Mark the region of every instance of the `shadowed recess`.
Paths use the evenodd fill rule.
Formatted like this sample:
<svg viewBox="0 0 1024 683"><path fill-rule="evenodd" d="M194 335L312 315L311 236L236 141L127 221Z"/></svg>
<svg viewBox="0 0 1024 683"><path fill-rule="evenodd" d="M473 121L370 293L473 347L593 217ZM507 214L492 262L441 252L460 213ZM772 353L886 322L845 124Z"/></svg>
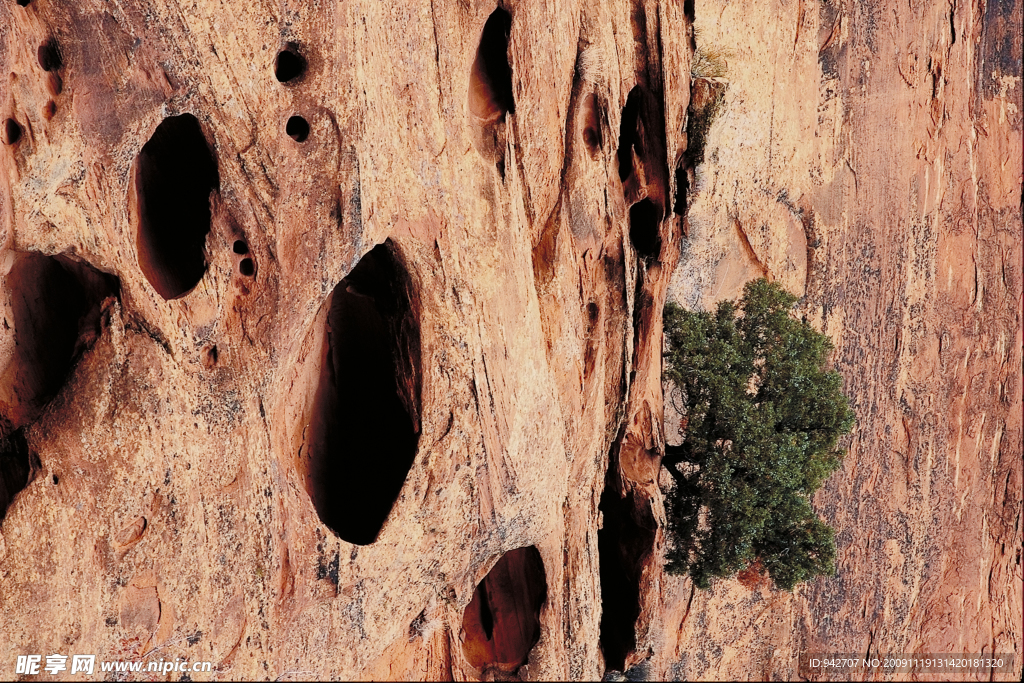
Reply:
<svg viewBox="0 0 1024 683"><path fill-rule="evenodd" d="M546 599L546 577L540 553L534 546L513 549L504 554L477 587L464 613L463 626L465 637L463 644L464 654L471 665L480 670L497 669L511 673L526 663L530 651L540 638L540 610Z"/></svg>
<svg viewBox="0 0 1024 683"><path fill-rule="evenodd" d="M309 426L308 448L299 462L305 485L321 521L345 541L358 545L374 543L398 496L415 457L419 434L420 364L418 314L412 296L411 279L388 242L371 250L335 289L330 298L323 360Z"/></svg>
<svg viewBox="0 0 1024 683"><path fill-rule="evenodd" d="M506 114L515 112L512 84L512 72L507 53L511 26L511 15L502 8L497 8L490 16L485 24L471 74L469 94L469 106L472 114L487 122L496 122L504 119Z"/></svg>
<svg viewBox="0 0 1024 683"><path fill-rule="evenodd" d="M626 104L623 108L620 123L619 147L617 152L618 160L618 173L621 181L625 182L634 172L633 154L642 159L644 154L643 141L643 125L641 116L642 92L640 86L635 86L628 95Z"/></svg>
<svg viewBox="0 0 1024 683"><path fill-rule="evenodd" d="M640 581L643 565L654 547L655 532L637 523L634 518L636 507L632 492L623 499L611 484L615 466L609 466L608 481L602 495L599 507L603 514L604 524L598 532L602 610L600 630L600 645L605 657L607 668L622 671L627 657L636 650L636 623L641 611Z"/></svg>
<svg viewBox="0 0 1024 683"><path fill-rule="evenodd" d="M104 298L119 291L117 279L63 256L52 257L33 252L15 253L8 272L1 278L3 301L10 312L10 320L5 313L2 321L7 343L0 343L0 433L5 434L25 426L37 417L45 405L62 387L76 359L96 338L100 330L100 305Z"/></svg>
<svg viewBox="0 0 1024 683"><path fill-rule="evenodd" d="M4 129L4 136L3 141L5 144L12 145L18 142L22 135L22 130L20 125L12 117L5 120Z"/></svg>
<svg viewBox="0 0 1024 683"><path fill-rule="evenodd" d="M661 244L660 231L661 211L655 203L648 197L630 207L629 213L630 221L630 240L639 255L644 258L656 258L660 252Z"/></svg>
<svg viewBox="0 0 1024 683"><path fill-rule="evenodd" d="M44 71L50 72L59 70L63 65L61 56L55 39L51 38L37 48L37 57L39 65Z"/></svg>
<svg viewBox="0 0 1024 683"><path fill-rule="evenodd" d="M674 174L676 187L676 195L673 207L673 211L676 215L683 216L687 209L687 195L689 187L689 183L684 166L680 165L675 168Z"/></svg>
<svg viewBox="0 0 1024 683"><path fill-rule="evenodd" d="M307 67L307 63L305 59L298 51L296 46L289 44L285 49L278 53L275 63L275 76L279 82L288 83L295 81L303 75Z"/></svg>
<svg viewBox="0 0 1024 683"><path fill-rule="evenodd" d="M0 424L0 523L4 518L8 508L16 495L27 486L31 470L28 447L22 430L17 430L8 437L3 435L3 428Z"/></svg>
<svg viewBox="0 0 1024 683"><path fill-rule="evenodd" d="M602 148L602 137L600 123L600 105L596 93L591 93L585 99L583 103L582 119L583 127L582 136L585 145L591 158L596 159L598 151Z"/></svg>
<svg viewBox="0 0 1024 683"><path fill-rule="evenodd" d="M207 143L197 119L189 113L165 119L157 128L138 156L136 167L136 185L139 219L137 240L139 265L146 278L160 296L167 300L178 298L188 293L202 278L206 269L205 241L211 225L210 193L219 187L219 176L216 161Z"/></svg>

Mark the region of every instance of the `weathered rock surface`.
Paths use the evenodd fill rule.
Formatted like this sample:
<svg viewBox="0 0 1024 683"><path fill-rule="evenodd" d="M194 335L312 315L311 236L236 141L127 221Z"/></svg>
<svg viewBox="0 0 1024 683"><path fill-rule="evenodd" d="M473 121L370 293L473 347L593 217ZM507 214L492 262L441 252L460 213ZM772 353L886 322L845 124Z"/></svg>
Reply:
<svg viewBox="0 0 1024 683"><path fill-rule="evenodd" d="M24 653L97 653L101 659L210 659L224 678L592 678L639 663L653 677L794 677L798 651L1021 651L1021 159L1020 5L858 5L779 0L757 8L725 2L495 2L67 3L21 1L0 3L0 293L0 673ZM660 318L665 296L704 306L764 273L807 295L804 312L836 340L838 364L861 418L845 465L816 500L839 532L840 574L787 596L723 581L707 596L662 573ZM704 42L731 50L724 109L708 133L704 165L686 168L693 13Z"/></svg>
<svg viewBox="0 0 1024 683"><path fill-rule="evenodd" d="M0 364L22 380L3 384L6 515L0 528L0 667L31 652L94 652L104 657L210 660L229 677L456 677L600 678L600 506L608 469L618 528L649 527L648 542L620 557L634 610L657 603L658 449L660 441L660 312L680 241L669 162L681 153L690 60L688 22L679 3L490 2L72 3L37 1L0 4L0 96L5 124L1 199L5 302L28 299L73 343L54 350L16 314L6 317ZM26 290L9 262L55 256L105 274L111 283L89 315L63 312L60 291ZM538 555L542 572L499 570L491 589L467 623L467 606L500 558ZM48 352L66 361L55 387L30 363ZM633 650L631 622L621 624L620 658ZM604 543L621 555L618 537Z"/></svg>

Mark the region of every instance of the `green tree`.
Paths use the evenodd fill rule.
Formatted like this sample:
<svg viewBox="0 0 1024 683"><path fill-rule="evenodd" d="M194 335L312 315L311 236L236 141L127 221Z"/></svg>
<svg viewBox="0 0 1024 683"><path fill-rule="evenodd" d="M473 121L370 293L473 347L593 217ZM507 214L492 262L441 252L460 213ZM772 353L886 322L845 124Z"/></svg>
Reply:
<svg viewBox="0 0 1024 683"><path fill-rule="evenodd" d="M815 515L809 498L840 465L845 452L837 447L839 438L851 431L855 418L842 391L840 374L826 369L827 358L833 347L828 337L790 314L798 298L763 278L748 283L739 302L722 301L715 312L689 312L670 302L664 316L667 343L665 377L679 389L684 422L682 445L667 447L664 464L676 483L666 493L671 542L667 557L668 572L690 574L698 587L707 588L714 577L729 577L759 561L777 587L788 590L813 576L835 574L835 532Z"/></svg>

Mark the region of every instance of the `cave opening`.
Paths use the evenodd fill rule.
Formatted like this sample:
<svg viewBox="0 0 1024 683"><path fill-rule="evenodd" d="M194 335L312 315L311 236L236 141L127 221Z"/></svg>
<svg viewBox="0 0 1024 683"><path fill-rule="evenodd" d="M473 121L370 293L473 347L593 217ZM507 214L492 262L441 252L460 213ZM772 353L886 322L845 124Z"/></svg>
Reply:
<svg viewBox="0 0 1024 683"><path fill-rule="evenodd" d="M649 198L644 199L632 205L629 210L630 240L639 255L644 258L654 258L658 256L661 248L660 225L662 212L656 204Z"/></svg>
<svg viewBox="0 0 1024 683"><path fill-rule="evenodd" d="M290 44L279 52L275 61L275 76L278 81L282 83L291 83L297 80L304 74L307 67L307 61L298 51L297 46Z"/></svg>
<svg viewBox="0 0 1024 683"><path fill-rule="evenodd" d="M497 122L503 120L508 113L515 113L515 107L512 82L512 71L508 56L508 45L512 20L510 13L500 7L495 9L485 23L471 73L469 95L469 107L472 114L486 122Z"/></svg>
<svg viewBox="0 0 1024 683"><path fill-rule="evenodd" d="M633 155L635 151L637 157L642 159L644 154L643 139L643 125L641 113L643 92L640 86L635 86L628 95L626 104L623 108L621 117L619 143L617 152L618 162L618 172L620 181L624 182L634 174L634 168Z"/></svg>
<svg viewBox="0 0 1024 683"><path fill-rule="evenodd" d="M470 664L480 670L497 670L512 673L525 664L532 649L540 639L540 610L547 597L546 577L542 559L536 547L529 546L511 550L503 555L476 588L464 614L462 627L464 632L463 651Z"/></svg>
<svg viewBox="0 0 1024 683"><path fill-rule="evenodd" d="M323 360L313 406L305 456L299 461L308 494L321 521L346 542L365 546L376 540L401 490L416 453L419 438L420 362L419 318L411 279L390 240L373 248L337 286L329 298Z"/></svg>
<svg viewBox="0 0 1024 683"><path fill-rule="evenodd" d="M219 175L216 162L197 119L191 113L167 118L161 123L139 153L136 168L136 187L138 206L138 261L144 276L162 298L169 300L183 296L193 289L205 274L206 266L205 242L211 226L210 193L219 187Z"/></svg>
<svg viewBox="0 0 1024 683"><path fill-rule="evenodd" d="M655 533L650 524L640 524L635 520L638 510L633 491L622 497L613 484L615 464L609 467L606 484L599 506L603 516L603 526L598 532L602 612L600 627L600 644L608 669L623 671L628 657L636 650L636 623L641 611L640 581L644 564L649 558L655 543Z"/></svg>

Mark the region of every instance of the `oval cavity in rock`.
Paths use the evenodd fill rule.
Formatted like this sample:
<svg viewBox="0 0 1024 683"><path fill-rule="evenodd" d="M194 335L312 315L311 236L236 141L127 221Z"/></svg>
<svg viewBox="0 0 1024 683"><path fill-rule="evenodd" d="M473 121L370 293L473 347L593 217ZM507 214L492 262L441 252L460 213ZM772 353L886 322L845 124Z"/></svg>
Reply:
<svg viewBox="0 0 1024 683"><path fill-rule="evenodd" d="M278 81L282 83L292 83L301 77L305 72L307 65L305 58L299 53L297 47L289 44L286 48L279 52L275 61L275 76Z"/></svg>
<svg viewBox="0 0 1024 683"><path fill-rule="evenodd" d="M513 673L527 661L530 651L540 638L540 610L546 599L546 579L542 559L535 546L513 549L504 554L475 589L473 596L464 613L463 622L464 639L463 650L468 662L477 669Z"/></svg>
<svg viewBox="0 0 1024 683"><path fill-rule="evenodd" d="M206 269L205 241L211 225L210 193L220 185L217 164L204 136L198 120L189 113L163 120L140 152L136 164L135 182L137 197L138 222L137 243L139 265L146 278L160 296L166 300L178 298L188 293L202 278Z"/></svg>
<svg viewBox="0 0 1024 683"><path fill-rule="evenodd" d="M646 258L653 258L659 255L661 247L660 228L661 212L656 204L648 197L630 207L629 213L630 231L630 239L639 256Z"/></svg>
<svg viewBox="0 0 1024 683"><path fill-rule="evenodd" d="M410 278L390 241L371 250L336 287L329 300L320 372L306 442L298 464L308 493L321 521L345 541L358 545L374 543L393 507L414 460L419 437L420 351L418 312Z"/></svg>

